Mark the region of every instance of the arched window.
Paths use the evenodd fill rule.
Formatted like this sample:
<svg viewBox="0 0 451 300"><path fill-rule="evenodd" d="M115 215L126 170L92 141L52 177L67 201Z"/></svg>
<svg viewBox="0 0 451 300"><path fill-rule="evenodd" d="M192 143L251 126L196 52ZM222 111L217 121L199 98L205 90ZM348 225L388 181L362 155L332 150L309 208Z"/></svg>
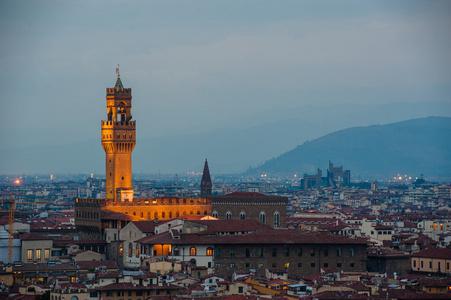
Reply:
<svg viewBox="0 0 451 300"><path fill-rule="evenodd" d="M135 254L138 259L139 257L139 251L140 253L139 248L137 244L136 251L135 250L136 253Z"/></svg>
<svg viewBox="0 0 451 300"><path fill-rule="evenodd" d="M227 220L231 220L232 218L232 213L229 211L227 211L226 214L226 218Z"/></svg>
<svg viewBox="0 0 451 300"><path fill-rule="evenodd" d="M144 218L144 212L141 212L141 218Z"/></svg>
<svg viewBox="0 0 451 300"><path fill-rule="evenodd" d="M200 211L197 211L197 215L200 215Z"/></svg>
<svg viewBox="0 0 451 300"><path fill-rule="evenodd" d="M265 212L261 211L259 216L259 220L261 223L266 224L266 216Z"/></svg>
<svg viewBox="0 0 451 300"><path fill-rule="evenodd" d="M242 220L246 219L246 215L244 211L241 211L240 214L240 219Z"/></svg>
<svg viewBox="0 0 451 300"><path fill-rule="evenodd" d="M123 254L123 245L121 242L119 245L119 256L122 256Z"/></svg>
<svg viewBox="0 0 451 300"><path fill-rule="evenodd" d="M158 219L158 212L155 212L154 215L154 219Z"/></svg>
<svg viewBox="0 0 451 300"><path fill-rule="evenodd" d="M132 243L129 243L128 256L131 257L133 256L133 247Z"/></svg>
<svg viewBox="0 0 451 300"><path fill-rule="evenodd" d="M175 256L179 256L180 254L180 249L178 248L174 248L174 253L173 251L174 255Z"/></svg>
<svg viewBox="0 0 451 300"><path fill-rule="evenodd" d="M190 250L190 255L192 256L196 256L196 248L195 247L191 247Z"/></svg>
<svg viewBox="0 0 451 300"><path fill-rule="evenodd" d="M213 211L212 215L214 218L218 218L218 212L217 211Z"/></svg>
<svg viewBox="0 0 451 300"><path fill-rule="evenodd" d="M177 219L180 215L179 216L179 211L177 211L176 213L176 217Z"/></svg>
<svg viewBox="0 0 451 300"><path fill-rule="evenodd" d="M166 218L165 217L165 212L162 212L162 219Z"/></svg>
<svg viewBox="0 0 451 300"><path fill-rule="evenodd" d="M274 214L274 228L278 228L280 225L280 216L279 212L276 211Z"/></svg>
<svg viewBox="0 0 451 300"><path fill-rule="evenodd" d="M169 218L172 219L172 212L169 212Z"/></svg>
<svg viewBox="0 0 451 300"><path fill-rule="evenodd" d="M212 256L213 254L213 248L209 247L208 246L206 253L207 256Z"/></svg>

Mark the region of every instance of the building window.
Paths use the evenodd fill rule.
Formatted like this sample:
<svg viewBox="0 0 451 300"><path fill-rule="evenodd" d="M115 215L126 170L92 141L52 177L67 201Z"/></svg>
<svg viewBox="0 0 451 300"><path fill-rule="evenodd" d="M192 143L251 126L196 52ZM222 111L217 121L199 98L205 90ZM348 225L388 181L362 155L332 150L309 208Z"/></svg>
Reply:
<svg viewBox="0 0 451 300"><path fill-rule="evenodd" d="M279 212L276 211L274 214L274 228L276 228L280 227L280 216Z"/></svg>
<svg viewBox="0 0 451 300"><path fill-rule="evenodd" d="M128 256L131 257L133 256L133 247L132 243L129 243Z"/></svg>
<svg viewBox="0 0 451 300"><path fill-rule="evenodd" d="M232 213L229 211L227 211L226 214L226 220L231 220L232 218Z"/></svg>
<svg viewBox="0 0 451 300"><path fill-rule="evenodd" d="M50 249L46 249L45 248L44 253L45 260L49 260L50 258Z"/></svg>
<svg viewBox="0 0 451 300"><path fill-rule="evenodd" d="M262 211L261 213L260 211L259 220L260 222L264 224L266 224L266 214Z"/></svg>
<svg viewBox="0 0 451 300"><path fill-rule="evenodd" d="M238 287L238 293L241 294L243 293L243 287Z"/></svg>
<svg viewBox="0 0 451 300"><path fill-rule="evenodd" d="M350 256L353 257L354 257L355 252L354 254L354 248L350 248Z"/></svg>
<svg viewBox="0 0 451 300"><path fill-rule="evenodd" d="M174 248L174 256L179 256L180 254L180 249L178 248Z"/></svg>
<svg viewBox="0 0 451 300"><path fill-rule="evenodd" d="M276 257L277 255L277 248L272 248L272 257Z"/></svg>
<svg viewBox="0 0 451 300"><path fill-rule="evenodd" d="M250 248L246 248L245 251L245 255L246 257L250 257Z"/></svg>
<svg viewBox="0 0 451 300"><path fill-rule="evenodd" d="M221 255L221 250L220 252L221 249L220 248L216 248L215 250L216 254L216 257L220 257Z"/></svg>
<svg viewBox="0 0 451 300"><path fill-rule="evenodd" d="M264 252L263 248L259 248L259 257L263 257L264 256Z"/></svg>
<svg viewBox="0 0 451 300"><path fill-rule="evenodd" d="M214 218L218 218L218 212L217 211L213 211L212 215Z"/></svg>
<svg viewBox="0 0 451 300"><path fill-rule="evenodd" d="M213 254L213 249L210 247L208 247L206 252L207 256L212 256Z"/></svg>
<svg viewBox="0 0 451 300"><path fill-rule="evenodd" d="M121 242L119 245L119 256L122 256L123 254L123 245Z"/></svg>
<svg viewBox="0 0 451 300"><path fill-rule="evenodd" d="M416 268L416 260L414 260L413 263L413 267Z"/></svg>
<svg viewBox="0 0 451 300"><path fill-rule="evenodd" d="M430 260L429 264L429 268L432 269L432 262Z"/></svg>
<svg viewBox="0 0 451 300"><path fill-rule="evenodd" d="M289 268L289 263L285 263L284 266L285 268Z"/></svg>
<svg viewBox="0 0 451 300"><path fill-rule="evenodd" d="M195 247L191 247L190 250L190 255L192 256L196 256L196 248Z"/></svg>
<svg viewBox="0 0 451 300"><path fill-rule="evenodd" d="M235 248L231 248L230 251L230 257L235 257Z"/></svg>
<svg viewBox="0 0 451 300"><path fill-rule="evenodd" d="M139 249L138 244L135 251L136 252L135 255L138 259L139 256Z"/></svg>
<svg viewBox="0 0 451 300"><path fill-rule="evenodd" d="M328 267L328 263L324 263L324 267L327 268Z"/></svg>
<svg viewBox="0 0 451 300"><path fill-rule="evenodd" d="M289 257L289 248L285 248L284 251L284 255L285 257Z"/></svg>
<svg viewBox="0 0 451 300"><path fill-rule="evenodd" d="M32 261L33 259L33 251L34 250L31 249L27 250L27 259L28 261Z"/></svg>
<svg viewBox="0 0 451 300"><path fill-rule="evenodd" d="M342 264L341 263L337 263L337 268L341 268Z"/></svg>
<svg viewBox="0 0 451 300"><path fill-rule="evenodd" d="M420 261L421 268L425 267L423 265L423 261Z"/></svg>
<svg viewBox="0 0 451 300"><path fill-rule="evenodd" d="M312 268L315 267L315 263L311 263L311 266Z"/></svg>
<svg viewBox="0 0 451 300"><path fill-rule="evenodd" d="M298 257L302 257L302 248L298 248Z"/></svg>
<svg viewBox="0 0 451 300"><path fill-rule="evenodd" d="M41 249L36 249L36 260L40 261L41 259Z"/></svg>
<svg viewBox="0 0 451 300"><path fill-rule="evenodd" d="M341 248L337 248L337 257L341 257Z"/></svg>
<svg viewBox="0 0 451 300"><path fill-rule="evenodd" d="M235 263L230 263L230 268L235 268Z"/></svg>
<svg viewBox="0 0 451 300"><path fill-rule="evenodd" d="M302 263L298 263L298 268L302 268Z"/></svg>
<svg viewBox="0 0 451 300"><path fill-rule="evenodd" d="M240 219L242 220L246 219L246 215L244 211L243 210L240 214Z"/></svg>
<svg viewBox="0 0 451 300"><path fill-rule="evenodd" d="M216 263L215 266L215 268L220 268L221 266L221 264L220 263Z"/></svg>
<svg viewBox="0 0 451 300"><path fill-rule="evenodd" d="M350 268L354 268L354 263L350 263Z"/></svg>
<svg viewBox="0 0 451 300"><path fill-rule="evenodd" d="M311 256L314 257L315 255L315 250L313 247L311 250Z"/></svg>
<svg viewBox="0 0 451 300"><path fill-rule="evenodd" d="M245 266L246 268L250 268L250 262L245 262Z"/></svg>
<svg viewBox="0 0 451 300"><path fill-rule="evenodd" d="M276 268L277 267L277 263L272 263L272 268Z"/></svg>

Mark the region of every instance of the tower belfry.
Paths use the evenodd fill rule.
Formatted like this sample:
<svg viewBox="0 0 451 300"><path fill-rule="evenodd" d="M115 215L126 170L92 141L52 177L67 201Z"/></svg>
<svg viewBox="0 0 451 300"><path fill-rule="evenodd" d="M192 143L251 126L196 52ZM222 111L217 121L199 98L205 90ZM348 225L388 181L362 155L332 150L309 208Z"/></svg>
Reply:
<svg viewBox="0 0 451 300"><path fill-rule="evenodd" d="M102 145L106 154L106 199L116 201L120 198L123 202L127 198L133 199L132 180L132 154L136 141L136 121L132 121L131 110L131 88L124 88L120 76L118 67L116 70L117 78L114 88L106 88L107 115L107 120L101 122Z"/></svg>

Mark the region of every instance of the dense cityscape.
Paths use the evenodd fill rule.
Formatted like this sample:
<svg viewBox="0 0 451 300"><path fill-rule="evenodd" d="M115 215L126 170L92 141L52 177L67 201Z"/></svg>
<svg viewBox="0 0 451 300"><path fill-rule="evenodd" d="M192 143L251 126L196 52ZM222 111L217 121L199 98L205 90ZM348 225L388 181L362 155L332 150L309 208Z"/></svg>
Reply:
<svg viewBox="0 0 451 300"><path fill-rule="evenodd" d="M396 0L360 1L259 0L171 1L152 0L40 1L28 0L0 0L0 100L3 113L0 122L0 300L252 300L275 299L293 300L358 299L451 299L451 0Z"/></svg>
<svg viewBox="0 0 451 300"><path fill-rule="evenodd" d="M1 186L2 206L0 224L1 296L8 299L90 299L176 299L191 298L257 299L266 298L289 299L403 299L446 298L451 295L450 265L451 261L451 183L430 180L421 174L417 177L399 174L388 180L371 181L353 180L351 171L330 161L325 173L318 168L316 174L294 175L288 178L263 173L256 177L242 175L212 176L207 158L201 172L170 176L154 175L132 177L132 152L134 148L136 123L131 116L131 88L124 88L118 69L115 87L106 89L107 120L101 122L102 140L106 161L106 176L74 175L3 176Z"/></svg>

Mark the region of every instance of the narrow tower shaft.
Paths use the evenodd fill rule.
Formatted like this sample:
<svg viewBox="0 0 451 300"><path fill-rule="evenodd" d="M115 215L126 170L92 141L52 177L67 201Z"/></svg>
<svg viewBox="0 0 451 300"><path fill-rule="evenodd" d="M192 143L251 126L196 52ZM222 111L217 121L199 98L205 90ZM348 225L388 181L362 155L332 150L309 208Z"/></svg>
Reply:
<svg viewBox="0 0 451 300"><path fill-rule="evenodd" d="M106 199L116 201L118 198L118 192L125 190L131 191L132 185L132 154L136 141L135 129L136 125L136 121L132 121L131 110L131 89L123 87L119 74L114 88L107 88L106 92L107 110L107 121L101 121L102 145L106 154Z"/></svg>
<svg viewBox="0 0 451 300"><path fill-rule="evenodd" d="M208 195L212 195L212 185L211 178L208 165L207 158L205 161L202 177L201 182L201 197L204 197Z"/></svg>

